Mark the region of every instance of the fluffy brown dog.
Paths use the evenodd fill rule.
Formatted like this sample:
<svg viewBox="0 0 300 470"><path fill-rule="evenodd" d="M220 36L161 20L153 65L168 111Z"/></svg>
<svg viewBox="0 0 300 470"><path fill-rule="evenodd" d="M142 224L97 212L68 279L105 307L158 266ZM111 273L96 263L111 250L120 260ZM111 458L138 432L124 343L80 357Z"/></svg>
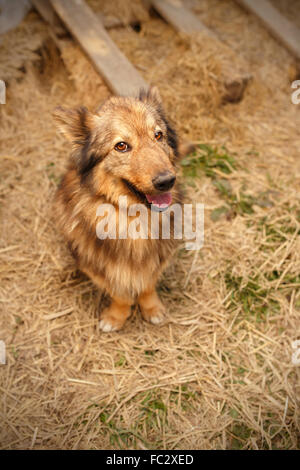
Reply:
<svg viewBox="0 0 300 470"><path fill-rule="evenodd" d="M100 328L104 331L111 331L120 329L130 314L132 305L138 303L144 319L156 324L164 319L164 308L155 290L156 282L169 261L177 242L173 239L174 227L174 216L170 239L162 239L161 232L157 240L151 236L148 226L140 228L150 234L147 239L140 238L136 239L122 237L101 239L97 236L96 229L99 218L97 211L100 204L112 204L118 216L120 211L119 196L127 196L127 204L143 204L151 218L151 207L159 210L173 203L181 203L181 197L176 180L176 160L178 160L178 146L176 134L169 124L164 114L159 94L157 88L152 88L147 92L141 92L139 98L112 97L105 102L94 115L85 108L70 110L58 108L54 114L59 128L72 144L73 150L67 171L57 192L55 200L56 219L81 270L89 276L97 286L107 291L111 297L111 305L101 312ZM122 223L117 215L116 221L118 233L122 232ZM159 213L160 222L165 213ZM127 222L133 218L128 216Z"/></svg>

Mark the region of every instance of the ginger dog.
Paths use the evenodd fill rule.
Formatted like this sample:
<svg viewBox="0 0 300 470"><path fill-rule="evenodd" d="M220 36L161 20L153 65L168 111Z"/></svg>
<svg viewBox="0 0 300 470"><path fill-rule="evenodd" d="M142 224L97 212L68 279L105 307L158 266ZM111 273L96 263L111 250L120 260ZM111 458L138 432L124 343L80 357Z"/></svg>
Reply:
<svg viewBox="0 0 300 470"><path fill-rule="evenodd" d="M145 320L157 324L163 321L165 309L156 292L156 283L175 250L177 241L171 235L170 239L162 239L161 232L159 238L135 239L127 238L101 239L97 236L96 229L98 220L97 211L99 204L111 204L119 214L119 196L127 196L128 204L144 204L150 217L151 208L159 211L175 203L181 204L181 195L176 178L176 163L179 157L177 136L165 116L158 90L152 87L148 92L142 91L139 98L111 97L93 114L83 107L72 111L57 107L54 116L60 130L71 143L73 149L67 171L57 191L55 199L55 213L58 224L64 235L80 270L87 274L98 287L105 290L111 297L111 305L100 313L100 328L106 332L120 329L130 315L132 305L137 303ZM117 216L117 230L121 229ZM164 215L160 211L159 218Z"/></svg>

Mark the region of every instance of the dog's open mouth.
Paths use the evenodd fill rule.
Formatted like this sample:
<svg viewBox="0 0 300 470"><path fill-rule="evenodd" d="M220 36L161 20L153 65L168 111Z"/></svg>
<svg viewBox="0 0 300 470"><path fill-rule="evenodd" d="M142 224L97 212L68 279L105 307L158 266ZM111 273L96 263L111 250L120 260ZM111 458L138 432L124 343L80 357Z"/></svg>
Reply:
<svg viewBox="0 0 300 470"><path fill-rule="evenodd" d="M147 201L152 205L152 207L160 211L166 210L170 205L172 201L172 196L170 192L167 192L162 194L153 196L149 195L146 194Z"/></svg>
<svg viewBox="0 0 300 470"><path fill-rule="evenodd" d="M136 197L148 207L153 209L157 211L163 211L167 209L171 204L172 200L172 196L171 192L167 192L157 195L145 194L139 190L131 183L128 180L124 179L123 180L129 190L135 194Z"/></svg>

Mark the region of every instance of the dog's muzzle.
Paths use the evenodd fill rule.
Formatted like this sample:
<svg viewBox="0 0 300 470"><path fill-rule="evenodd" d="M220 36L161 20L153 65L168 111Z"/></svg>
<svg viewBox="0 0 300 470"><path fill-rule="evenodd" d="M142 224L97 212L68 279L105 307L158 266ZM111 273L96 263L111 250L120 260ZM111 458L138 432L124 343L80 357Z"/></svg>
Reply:
<svg viewBox="0 0 300 470"><path fill-rule="evenodd" d="M171 189L174 185L176 180L176 176L169 172L165 172L159 174L152 179L152 182L155 189L161 191L167 191Z"/></svg>

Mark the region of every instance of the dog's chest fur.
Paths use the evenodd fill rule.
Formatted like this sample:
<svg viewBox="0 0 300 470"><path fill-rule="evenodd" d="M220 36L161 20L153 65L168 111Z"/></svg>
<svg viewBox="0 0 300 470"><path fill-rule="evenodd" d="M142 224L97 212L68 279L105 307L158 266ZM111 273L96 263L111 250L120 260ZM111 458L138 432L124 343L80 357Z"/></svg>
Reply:
<svg viewBox="0 0 300 470"><path fill-rule="evenodd" d="M135 297L152 285L157 279L169 260L176 246L176 241L172 239L151 239L150 226L148 222L148 239L106 239L102 240L97 237L96 229L99 218L96 214L100 204L107 203L106 199L93 196L81 186L75 170L69 170L65 176L56 196L56 218L68 242L71 251L78 264L78 267L92 277L97 279L111 295L119 295ZM119 208L115 204L115 216L117 235L119 230ZM128 192L129 202L138 203ZM133 218L127 218L127 225L129 225ZM160 221L163 214L159 214ZM123 216L120 220L124 220Z"/></svg>

